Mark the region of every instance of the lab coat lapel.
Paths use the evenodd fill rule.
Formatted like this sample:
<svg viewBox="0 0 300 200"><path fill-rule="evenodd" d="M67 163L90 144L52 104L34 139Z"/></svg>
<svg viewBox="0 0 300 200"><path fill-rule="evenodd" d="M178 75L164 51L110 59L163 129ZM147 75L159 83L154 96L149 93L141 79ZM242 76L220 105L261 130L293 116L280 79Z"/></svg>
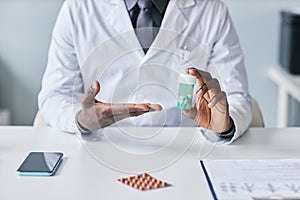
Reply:
<svg viewBox="0 0 300 200"><path fill-rule="evenodd" d="M143 60L143 63L150 59L153 56L158 53L159 53L158 49L162 49L163 50L174 40L183 33L186 28L188 27L189 23L188 21L183 14L182 8L183 9L195 5L195 0L170 0L169 4L166 11L160 30L152 44L151 47L145 56Z"/></svg>
<svg viewBox="0 0 300 200"><path fill-rule="evenodd" d="M119 45L126 45L125 49L140 49L137 54L139 59L141 59L141 64L145 63L145 62L158 53L157 49L166 49L167 46L179 36L182 34L189 24L188 20L185 17L182 10L195 5L195 0L170 0L169 4L166 11L160 30L147 53L144 55L142 48L139 42L132 25L131 20L127 12L126 6L123 0L105 0L108 6L107 7L107 20L116 31L114 35L126 32L130 33L129 35L131 43L121 44Z"/></svg>
<svg viewBox="0 0 300 200"><path fill-rule="evenodd" d="M126 41L130 41L123 43L119 44L121 49L127 49L131 50L136 49L141 49L141 51L137 54L140 59L142 59L144 55L141 46L135 33L135 31L132 25L131 20L126 7L124 0L105 0L107 4L107 18L106 16L107 21L115 32L112 32L112 36L116 36L116 35L125 33L124 36L126 36Z"/></svg>
<svg viewBox="0 0 300 200"><path fill-rule="evenodd" d="M105 0L107 4L106 3L107 9L106 7L107 13L106 12L107 17L106 18L108 23L110 23L113 29L114 29L119 33L125 32L133 30L132 24L131 23L130 18L128 14L124 0Z"/></svg>

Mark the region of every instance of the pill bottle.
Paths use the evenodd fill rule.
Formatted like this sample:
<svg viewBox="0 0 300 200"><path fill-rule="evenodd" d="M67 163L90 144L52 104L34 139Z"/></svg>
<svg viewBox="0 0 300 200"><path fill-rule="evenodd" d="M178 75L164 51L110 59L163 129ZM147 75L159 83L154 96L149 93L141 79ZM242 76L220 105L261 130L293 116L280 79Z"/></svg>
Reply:
<svg viewBox="0 0 300 200"><path fill-rule="evenodd" d="M178 95L178 99L177 106L179 109L186 110L190 110L192 106L192 102L193 96L194 86L196 82L196 78L195 77L188 74L179 74L178 79L179 84Z"/></svg>

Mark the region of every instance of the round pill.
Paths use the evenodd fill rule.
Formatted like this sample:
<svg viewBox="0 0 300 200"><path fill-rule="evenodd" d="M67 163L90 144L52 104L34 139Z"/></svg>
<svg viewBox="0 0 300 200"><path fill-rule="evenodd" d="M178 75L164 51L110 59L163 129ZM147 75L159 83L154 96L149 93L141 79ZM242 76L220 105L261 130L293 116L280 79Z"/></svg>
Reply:
<svg viewBox="0 0 300 200"><path fill-rule="evenodd" d="M141 186L140 185L139 190L143 190L141 191L145 190L145 187Z"/></svg>
<svg viewBox="0 0 300 200"><path fill-rule="evenodd" d="M149 182L153 183L156 183L156 179L153 179Z"/></svg>
<svg viewBox="0 0 300 200"><path fill-rule="evenodd" d="M148 185L153 186L154 184L155 183L149 182Z"/></svg>
<svg viewBox="0 0 300 200"><path fill-rule="evenodd" d="M147 189L150 190L152 189L152 186L151 185L147 185Z"/></svg>
<svg viewBox="0 0 300 200"><path fill-rule="evenodd" d="M136 175L135 178L138 179L140 178L140 175Z"/></svg>
<svg viewBox="0 0 300 200"><path fill-rule="evenodd" d="M145 177L142 177L138 180L142 181L146 180Z"/></svg>
<svg viewBox="0 0 300 200"><path fill-rule="evenodd" d="M118 180L122 182L124 183L126 179L125 178L121 178L121 179Z"/></svg>
<svg viewBox="0 0 300 200"><path fill-rule="evenodd" d="M141 186L146 187L148 184L144 182L141 184Z"/></svg>
<svg viewBox="0 0 300 200"><path fill-rule="evenodd" d="M166 182L162 182L162 186L165 186L163 187L167 186L167 183Z"/></svg>

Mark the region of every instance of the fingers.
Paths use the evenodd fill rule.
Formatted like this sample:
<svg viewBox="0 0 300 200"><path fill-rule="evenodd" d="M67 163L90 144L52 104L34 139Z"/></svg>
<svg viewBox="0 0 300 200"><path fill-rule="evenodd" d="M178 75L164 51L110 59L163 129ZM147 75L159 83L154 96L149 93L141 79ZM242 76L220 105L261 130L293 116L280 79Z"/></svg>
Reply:
<svg viewBox="0 0 300 200"><path fill-rule="evenodd" d="M198 86L200 87L205 83L211 79L213 78L211 77L210 73L194 68L186 68L185 71L189 74L196 77Z"/></svg>
<svg viewBox="0 0 300 200"><path fill-rule="evenodd" d="M212 98L212 100L208 103L208 107L211 108L215 107L218 103L223 102L224 102L224 106L226 106L225 102L226 104L227 102L226 93L222 91L220 92Z"/></svg>
<svg viewBox="0 0 300 200"><path fill-rule="evenodd" d="M81 99L82 105L83 107L87 107L94 104L95 102L95 97L100 91L100 85L98 81L95 81L90 87L88 91L83 95Z"/></svg>
<svg viewBox="0 0 300 200"><path fill-rule="evenodd" d="M149 105L150 111L161 111L162 110L162 106L158 104L151 104Z"/></svg>
<svg viewBox="0 0 300 200"><path fill-rule="evenodd" d="M203 97L206 93L209 93L209 96L212 97L219 93L220 91L221 93L221 90L219 82L217 79L213 78L214 79L211 79L205 83L200 87L196 93L199 98Z"/></svg>
<svg viewBox="0 0 300 200"><path fill-rule="evenodd" d="M109 126L114 123L121 120L131 117L137 116L150 112L148 111L136 111L138 112L134 112L119 114L115 114L109 117L107 115L107 118L102 119L101 123L99 123L102 129L103 128Z"/></svg>
<svg viewBox="0 0 300 200"><path fill-rule="evenodd" d="M215 84L217 84L217 82L213 80L209 83L208 84L204 84L204 86L197 91L197 95L198 99L200 99L207 93L209 93L209 99L205 98L207 101L208 99L208 107L211 108L215 107L218 103L223 102L225 105L227 102L227 97L225 92L220 90L218 87L214 87ZM209 84L213 85L214 86L209 86ZM197 103L199 100L195 102ZM210 89L208 88L213 87Z"/></svg>
<svg viewBox="0 0 300 200"><path fill-rule="evenodd" d="M150 111L136 111L138 112L133 112L120 114L116 114L112 116L112 119L114 119L114 122L119 121L126 118L131 117L136 117L149 112Z"/></svg>
<svg viewBox="0 0 300 200"><path fill-rule="evenodd" d="M149 112L150 110L150 108L148 104L112 104L110 105L111 111L111 115L127 114L131 113L140 112L140 111Z"/></svg>
<svg viewBox="0 0 300 200"><path fill-rule="evenodd" d="M100 106L97 112L99 117L98 116L98 121L101 128L103 128L123 119L131 117L136 117L149 112L154 111L158 111L162 110L162 107L158 104L112 104L102 103L96 106ZM105 108L102 107L105 106Z"/></svg>
<svg viewBox="0 0 300 200"><path fill-rule="evenodd" d="M197 91L196 94L198 98L201 98L208 92L208 88L207 84L204 83Z"/></svg>
<svg viewBox="0 0 300 200"><path fill-rule="evenodd" d="M117 115L129 117L134 116L140 115L140 113L143 114L147 112L154 111L161 111L162 109L162 107L158 104L151 104L147 103L143 104L116 104L101 103L98 107L97 113L103 117L104 118L108 118L114 116L119 116Z"/></svg>
<svg viewBox="0 0 300 200"><path fill-rule="evenodd" d="M227 102L226 93L222 91L221 90L220 84L218 80L216 78L212 78L210 74L210 73L194 68L186 68L186 72L196 77L199 88L197 92L196 93L198 98L200 98L205 97L205 98L208 102L208 108L212 108L220 102ZM206 97L205 94L209 94Z"/></svg>

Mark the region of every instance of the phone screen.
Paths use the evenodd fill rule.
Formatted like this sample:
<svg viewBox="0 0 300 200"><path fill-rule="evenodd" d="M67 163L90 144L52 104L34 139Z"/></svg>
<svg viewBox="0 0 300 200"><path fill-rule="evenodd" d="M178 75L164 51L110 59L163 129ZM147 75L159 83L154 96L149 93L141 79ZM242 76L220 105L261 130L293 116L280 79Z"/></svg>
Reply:
<svg viewBox="0 0 300 200"><path fill-rule="evenodd" d="M20 175L53 175L56 170L62 159L63 153L59 152L30 152L19 168L17 169L17 173Z"/></svg>

